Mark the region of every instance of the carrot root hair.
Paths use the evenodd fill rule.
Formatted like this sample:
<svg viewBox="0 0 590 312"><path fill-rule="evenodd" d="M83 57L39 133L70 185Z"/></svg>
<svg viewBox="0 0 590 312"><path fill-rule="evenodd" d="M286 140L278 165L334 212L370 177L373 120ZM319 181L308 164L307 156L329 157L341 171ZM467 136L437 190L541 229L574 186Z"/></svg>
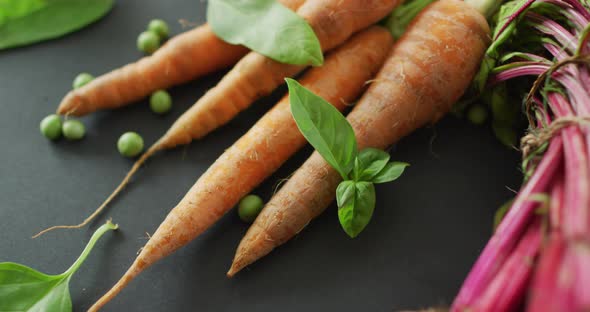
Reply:
<svg viewBox="0 0 590 312"><path fill-rule="evenodd" d="M79 229L85 226L95 219L110 203L115 197L119 195L122 190L130 183L131 179L140 168L147 160L149 158L158 151L162 149L162 145L157 143L149 148L134 164L121 182L117 187L97 209L82 222L76 225L60 225L52 226L43 230L32 236L33 239L37 238L46 233L54 230L61 229Z"/></svg>

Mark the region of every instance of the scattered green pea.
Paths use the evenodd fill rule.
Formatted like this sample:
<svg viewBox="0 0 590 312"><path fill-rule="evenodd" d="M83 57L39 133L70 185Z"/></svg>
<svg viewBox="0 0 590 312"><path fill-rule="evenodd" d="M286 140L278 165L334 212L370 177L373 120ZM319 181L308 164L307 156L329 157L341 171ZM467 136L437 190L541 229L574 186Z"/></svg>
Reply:
<svg viewBox="0 0 590 312"><path fill-rule="evenodd" d="M137 41L137 46L140 51L150 54L156 51L160 46L160 40L159 36L155 33L151 31L144 31L138 36Z"/></svg>
<svg viewBox="0 0 590 312"><path fill-rule="evenodd" d="M117 147L121 155L128 157L134 157L141 153L144 147L144 143L141 136L135 132L126 132L119 138L117 143Z"/></svg>
<svg viewBox="0 0 590 312"><path fill-rule="evenodd" d="M74 80L72 85L74 89L80 88L81 87L85 85L94 79L94 76L88 73L79 73Z"/></svg>
<svg viewBox="0 0 590 312"><path fill-rule="evenodd" d="M250 223L254 221L262 209L263 207L263 201L259 196L255 195L247 195L239 201L238 210L239 218L245 222Z"/></svg>
<svg viewBox="0 0 590 312"><path fill-rule="evenodd" d="M54 140L60 137L62 133L62 124L61 119L57 114L53 114L45 117L40 123L40 130L43 136L47 137L49 139Z"/></svg>
<svg viewBox="0 0 590 312"><path fill-rule="evenodd" d="M83 123L78 120L69 119L69 120L64 121L63 125L62 126L62 131L65 138L69 140L77 140L82 139L85 135L85 127Z"/></svg>
<svg viewBox="0 0 590 312"><path fill-rule="evenodd" d="M474 124L479 125L483 124L486 121L488 113L487 109L482 105L478 104L476 104L469 108L467 115L469 121L470 121Z"/></svg>
<svg viewBox="0 0 590 312"><path fill-rule="evenodd" d="M163 114L171 110L172 104L172 99L168 92L164 90L159 90L155 92L150 96L150 107L152 111L158 114Z"/></svg>
<svg viewBox="0 0 590 312"><path fill-rule="evenodd" d="M148 25L148 30L153 32L157 34L159 36L160 40L163 40L167 38L169 34L169 28L166 22L160 19L154 19L153 21L152 19Z"/></svg>

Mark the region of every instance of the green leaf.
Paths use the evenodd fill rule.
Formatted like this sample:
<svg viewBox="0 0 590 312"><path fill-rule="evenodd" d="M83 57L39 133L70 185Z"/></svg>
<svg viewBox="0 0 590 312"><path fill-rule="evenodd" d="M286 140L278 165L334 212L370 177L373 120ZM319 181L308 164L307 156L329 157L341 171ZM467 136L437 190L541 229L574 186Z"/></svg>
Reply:
<svg viewBox="0 0 590 312"><path fill-rule="evenodd" d="M25 8L19 11L21 13L4 18L4 23L1 16L0 19L0 50L15 47L26 45L44 40L56 38L79 29L97 20L106 14L113 7L113 0L88 0L84 1L76 0L54 0L43 2L26 0L31 3ZM12 3L14 1L6 0L1 0L0 4ZM0 17L2 14L2 10L0 7Z"/></svg>
<svg viewBox="0 0 590 312"><path fill-rule="evenodd" d="M292 79L286 78L287 83L289 90L289 96L291 111L295 121L302 134L307 140L322 156L334 169L338 171L344 180L348 180L348 174L352 168L353 161L357 153L357 144L353 129L346 119L339 111L326 101L299 84L298 82Z"/></svg>
<svg viewBox="0 0 590 312"><path fill-rule="evenodd" d="M354 182L354 196L352 196L340 206L338 208L338 216L342 227L347 234L352 238L356 237L367 225L371 219L374 211L376 199L374 185L370 182L360 181L362 182Z"/></svg>
<svg viewBox="0 0 590 312"><path fill-rule="evenodd" d="M405 31L408 25L419 12L430 3L434 2L434 0L412 0L404 3L399 6L386 18L384 22L384 26L389 30L395 39L400 38Z"/></svg>
<svg viewBox="0 0 590 312"><path fill-rule="evenodd" d="M372 182L377 184L389 182L393 181L400 177L403 173L405 169L410 164L402 162L389 162L372 180Z"/></svg>
<svg viewBox="0 0 590 312"><path fill-rule="evenodd" d="M355 160L353 172L355 181L369 181L379 173L387 164L391 156L386 152L378 149L372 148L367 148L360 151Z"/></svg>
<svg viewBox="0 0 590 312"><path fill-rule="evenodd" d="M10 19L13 19L21 17L31 13L43 7L47 4L45 0L0 0L0 25Z"/></svg>
<svg viewBox="0 0 590 312"><path fill-rule="evenodd" d="M342 181L338 186L336 192L337 205L340 207L347 203L350 200L354 198L355 192L355 185L354 181L350 180L345 180L347 181Z"/></svg>
<svg viewBox="0 0 590 312"><path fill-rule="evenodd" d="M243 45L259 53L279 62L291 64L320 66L323 62L323 55L319 41L310 25L302 18L295 13L274 0L259 0L255 1L233 0L210 0L207 11L207 20L215 34L226 42Z"/></svg>
<svg viewBox="0 0 590 312"><path fill-rule="evenodd" d="M57 275L48 275L20 264L9 262L0 263L0 311L54 311L59 312L72 311L72 304L69 289L69 282L72 276L84 261L96 243L103 234L110 230L114 230L118 227L108 221L95 232L80 256L68 270L61 274Z"/></svg>

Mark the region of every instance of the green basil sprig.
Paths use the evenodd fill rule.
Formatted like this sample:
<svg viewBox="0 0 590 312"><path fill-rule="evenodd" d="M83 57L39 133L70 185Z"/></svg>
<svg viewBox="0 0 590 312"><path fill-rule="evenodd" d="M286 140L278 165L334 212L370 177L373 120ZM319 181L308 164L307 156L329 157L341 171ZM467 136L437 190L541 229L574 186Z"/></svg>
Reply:
<svg viewBox="0 0 590 312"><path fill-rule="evenodd" d="M29 44L49 39L56 38L79 29L97 20L109 12L113 5L113 0L87 0L83 1L77 0L0 0L0 50Z"/></svg>
<svg viewBox="0 0 590 312"><path fill-rule="evenodd" d="M392 162L388 153L379 149L369 148L358 151L356 138L353 129L346 119L339 111L326 101L302 86L295 80L287 78L291 111L298 128L306 139L318 152L343 178L336 191L339 221L345 232L352 238L356 237L368 224L374 211L376 199L374 184L393 181L400 177L404 170L409 164L401 162Z"/></svg>
<svg viewBox="0 0 590 312"><path fill-rule="evenodd" d="M0 311L44 311L67 312L72 311L72 304L69 289L69 282L72 276L78 269L85 260L96 243L102 235L108 231L117 229L117 225L108 222L103 225L94 233L89 242L79 257L70 268L61 274L55 275L48 275L23 265L11 262L6 262L0 263Z"/></svg>
<svg viewBox="0 0 590 312"><path fill-rule="evenodd" d="M209 0L207 11L207 20L215 34L223 40L229 43L243 45L278 62L299 65L310 65L319 66L323 64L323 55L319 41L310 25L302 18L295 13L274 0L258 0L254 1L232 0Z"/></svg>

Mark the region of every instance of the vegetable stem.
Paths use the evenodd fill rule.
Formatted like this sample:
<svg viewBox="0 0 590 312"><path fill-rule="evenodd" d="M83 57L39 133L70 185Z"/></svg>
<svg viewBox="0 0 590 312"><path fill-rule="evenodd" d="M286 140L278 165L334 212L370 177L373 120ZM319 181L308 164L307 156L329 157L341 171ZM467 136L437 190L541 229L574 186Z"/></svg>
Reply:
<svg viewBox="0 0 590 312"><path fill-rule="evenodd" d="M116 230L118 227L118 225L113 223L109 220L98 229L95 232L78 258L62 275L65 276L70 276L74 274L82 264L85 260L93 248L96 243L102 235L111 230Z"/></svg>

